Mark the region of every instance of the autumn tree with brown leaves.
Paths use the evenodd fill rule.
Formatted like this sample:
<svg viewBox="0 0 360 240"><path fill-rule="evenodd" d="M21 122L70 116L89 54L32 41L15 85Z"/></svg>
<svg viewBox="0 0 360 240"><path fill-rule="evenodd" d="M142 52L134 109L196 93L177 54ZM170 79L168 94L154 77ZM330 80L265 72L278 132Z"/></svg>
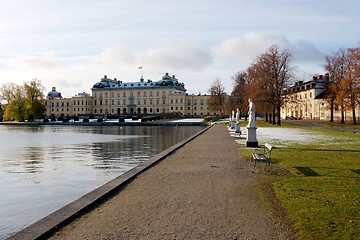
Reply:
<svg viewBox="0 0 360 240"><path fill-rule="evenodd" d="M326 93L326 99L330 106L330 122L335 121L333 120L335 106L339 107L341 112L341 123L345 123L345 112L347 109L351 109L352 113L353 124L356 125L356 108L359 103L360 85L360 47L355 48L348 48L347 50L341 49L331 55L325 57L325 68L330 76L325 83Z"/></svg>
<svg viewBox="0 0 360 240"><path fill-rule="evenodd" d="M347 49L347 67L346 74L342 85L346 86L341 88L344 89L345 93L345 97L347 104L351 110L352 114L353 124L356 125L356 108L360 103L360 51L360 47L356 47L358 48L351 48Z"/></svg>
<svg viewBox="0 0 360 240"><path fill-rule="evenodd" d="M249 98L247 90L250 83L250 80L246 71L239 71L233 78L234 82L234 86L231 95L230 99L230 103L231 109L234 109L239 108L240 112L240 116L241 115L245 114L245 118L247 118L247 113L248 103L247 99Z"/></svg>
<svg viewBox="0 0 360 240"><path fill-rule="evenodd" d="M281 125L280 111L282 106L285 102L286 96L284 91L288 86L293 77L293 73L294 69L291 65L292 55L288 50L282 50L278 45L272 45L267 51L259 56L248 69L248 74L251 80L249 86L251 89L249 94L258 105L257 109L265 111L271 111L273 117L272 122L275 123L275 116L276 118L276 124Z"/></svg>

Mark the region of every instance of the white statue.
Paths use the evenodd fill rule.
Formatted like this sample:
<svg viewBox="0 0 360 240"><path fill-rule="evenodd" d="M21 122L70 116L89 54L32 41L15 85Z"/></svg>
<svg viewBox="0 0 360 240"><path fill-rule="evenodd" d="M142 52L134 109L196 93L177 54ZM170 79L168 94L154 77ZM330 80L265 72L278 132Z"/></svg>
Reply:
<svg viewBox="0 0 360 240"><path fill-rule="evenodd" d="M236 120L235 129L235 133L237 133L241 134L240 121L240 111L237 107L236 114L236 118L235 122Z"/></svg>
<svg viewBox="0 0 360 240"><path fill-rule="evenodd" d="M231 126L230 124L231 129L234 129L235 127L235 114L234 110L232 110L231 115L232 116L231 119Z"/></svg>
<svg viewBox="0 0 360 240"><path fill-rule="evenodd" d="M237 124L240 120L240 111L237 107L236 114L236 122Z"/></svg>
<svg viewBox="0 0 360 240"><path fill-rule="evenodd" d="M247 128L256 128L256 122L255 124L256 119L255 112L256 112L255 105L251 98L249 98L249 112L248 110L249 119L248 123Z"/></svg>

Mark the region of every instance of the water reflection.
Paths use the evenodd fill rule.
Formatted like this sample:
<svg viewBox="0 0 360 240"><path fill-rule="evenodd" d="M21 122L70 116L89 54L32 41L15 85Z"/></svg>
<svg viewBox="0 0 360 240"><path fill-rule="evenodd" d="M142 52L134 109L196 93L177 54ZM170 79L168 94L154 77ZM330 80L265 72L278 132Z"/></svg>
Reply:
<svg viewBox="0 0 360 240"><path fill-rule="evenodd" d="M0 126L0 136L1 140L0 149L1 153L0 158L0 240L72 201L151 157L165 149L200 131L204 127L178 127L180 128L154 126L150 127L110 126L24 126Z"/></svg>

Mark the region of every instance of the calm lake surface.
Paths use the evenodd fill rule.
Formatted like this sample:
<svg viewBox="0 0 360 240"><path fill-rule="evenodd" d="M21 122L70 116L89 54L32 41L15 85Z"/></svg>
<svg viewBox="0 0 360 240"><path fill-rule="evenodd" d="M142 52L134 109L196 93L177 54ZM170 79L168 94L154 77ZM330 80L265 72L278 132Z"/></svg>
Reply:
<svg viewBox="0 0 360 240"><path fill-rule="evenodd" d="M8 126L0 125L0 240L8 237L18 231L107 182L169 147L191 136L204 128L200 126L181 126L177 128L170 126L41 126Z"/></svg>

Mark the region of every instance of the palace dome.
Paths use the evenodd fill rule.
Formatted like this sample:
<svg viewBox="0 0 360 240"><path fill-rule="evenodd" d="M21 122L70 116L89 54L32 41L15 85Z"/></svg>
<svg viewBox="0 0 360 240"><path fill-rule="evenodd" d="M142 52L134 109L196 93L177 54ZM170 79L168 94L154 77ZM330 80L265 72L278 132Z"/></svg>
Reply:
<svg viewBox="0 0 360 240"><path fill-rule="evenodd" d="M61 93L56 91L56 88L54 87L52 87L52 91L48 93L47 98L50 99L58 98L62 98Z"/></svg>

